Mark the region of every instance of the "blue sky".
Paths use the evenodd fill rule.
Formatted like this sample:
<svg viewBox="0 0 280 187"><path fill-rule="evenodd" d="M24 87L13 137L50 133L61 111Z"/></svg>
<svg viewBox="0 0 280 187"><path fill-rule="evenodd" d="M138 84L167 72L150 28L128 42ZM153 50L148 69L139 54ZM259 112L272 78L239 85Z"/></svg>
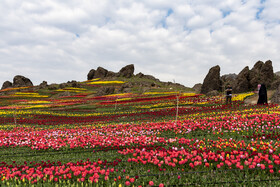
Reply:
<svg viewBox="0 0 280 187"><path fill-rule="evenodd" d="M209 69L213 66L220 65L222 74L233 73L238 73L246 66L252 67L257 61L272 60L275 71L280 71L280 16L278 12L280 1L276 0L175 0L147 0L137 1L129 0L99 1L95 0L67 1L44 0L40 1L34 0L1 0L0 5L0 84L7 80L11 81L15 75L23 75L31 79L34 84L39 84L44 80L50 83L60 83L73 80L82 81L86 80L88 71L101 66L109 70L117 72L124 66L128 64L135 64L135 73L140 72L153 75L163 81L175 81L190 87L197 83L202 82Z"/></svg>

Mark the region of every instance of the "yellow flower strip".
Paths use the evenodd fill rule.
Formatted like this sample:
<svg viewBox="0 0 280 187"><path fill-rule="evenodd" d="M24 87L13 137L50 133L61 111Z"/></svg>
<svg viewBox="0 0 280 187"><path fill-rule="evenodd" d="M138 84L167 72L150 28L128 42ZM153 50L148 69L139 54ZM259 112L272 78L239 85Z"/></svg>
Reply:
<svg viewBox="0 0 280 187"><path fill-rule="evenodd" d="M29 88L31 87L17 87L15 88L8 88L0 90L0 92L10 91L15 90L24 89Z"/></svg>
<svg viewBox="0 0 280 187"><path fill-rule="evenodd" d="M232 101L242 101L247 97L254 95L254 93L250 92L252 93L244 93L236 95L234 95L234 98L233 96Z"/></svg>
<svg viewBox="0 0 280 187"><path fill-rule="evenodd" d="M95 82L90 82L86 84L90 84L99 85L102 84L100 85L105 84L122 84L126 82L122 81L97 81Z"/></svg>

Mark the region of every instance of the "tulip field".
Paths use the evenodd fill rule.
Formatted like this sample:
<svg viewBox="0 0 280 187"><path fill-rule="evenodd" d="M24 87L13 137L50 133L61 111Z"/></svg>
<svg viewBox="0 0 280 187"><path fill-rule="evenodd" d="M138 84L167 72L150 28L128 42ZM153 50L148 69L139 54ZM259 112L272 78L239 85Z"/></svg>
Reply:
<svg viewBox="0 0 280 187"><path fill-rule="evenodd" d="M244 99L255 93L234 94L232 104L226 105L224 95L209 97L201 94L165 91L151 91L140 94L134 93L125 93L100 96L94 96L94 88L106 84L119 85L124 82L119 81L111 82L101 81L97 83L85 81L84 86L80 88L69 87L48 92L43 90L35 91L29 88L1 90L0 105L0 186L154 186L280 186L280 107L274 104L264 105L245 104ZM54 95L65 91L72 92L71 96L52 97Z"/></svg>

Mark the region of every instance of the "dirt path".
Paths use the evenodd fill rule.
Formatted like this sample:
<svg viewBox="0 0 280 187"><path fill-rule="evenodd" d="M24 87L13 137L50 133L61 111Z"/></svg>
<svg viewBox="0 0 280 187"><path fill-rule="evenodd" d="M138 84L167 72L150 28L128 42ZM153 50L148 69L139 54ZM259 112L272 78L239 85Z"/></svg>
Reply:
<svg viewBox="0 0 280 187"><path fill-rule="evenodd" d="M258 94L256 94L252 96L247 98L248 99L246 99L243 101L247 104L257 104L258 98ZM268 99L268 103L272 102L270 101L272 100L270 100L275 91L276 90L268 90L267 95Z"/></svg>

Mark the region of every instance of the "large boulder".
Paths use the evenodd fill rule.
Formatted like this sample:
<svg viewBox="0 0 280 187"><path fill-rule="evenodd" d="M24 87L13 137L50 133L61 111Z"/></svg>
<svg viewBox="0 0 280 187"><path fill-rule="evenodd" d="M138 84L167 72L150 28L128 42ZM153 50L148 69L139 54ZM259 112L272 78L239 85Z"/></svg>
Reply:
<svg viewBox="0 0 280 187"><path fill-rule="evenodd" d="M273 83L274 78L274 74L273 70L272 61L268 60L269 61L266 61L261 70L261 83L265 84L269 89L271 86L272 81Z"/></svg>
<svg viewBox="0 0 280 187"><path fill-rule="evenodd" d="M236 79L233 84L233 91L237 93L245 92L250 91L256 90L258 84L265 84L268 89L273 88L274 88L277 83L275 79L275 76L273 72L272 62L269 60L265 62L265 63L261 61L256 62L254 66L250 71L247 65L238 75Z"/></svg>
<svg viewBox="0 0 280 187"><path fill-rule="evenodd" d="M5 81L3 84L1 89L4 89L13 87L12 83L9 81Z"/></svg>
<svg viewBox="0 0 280 187"><path fill-rule="evenodd" d="M108 70L106 70L106 69L102 67L98 67L94 74L94 77L92 78L105 78L107 76Z"/></svg>
<svg viewBox="0 0 280 187"><path fill-rule="evenodd" d="M118 72L118 76L127 78L131 78L133 76L134 72L134 66L135 65L131 64L129 65L128 65L124 67Z"/></svg>
<svg viewBox="0 0 280 187"><path fill-rule="evenodd" d="M23 76L19 75L18 75L14 77L13 82L13 87L24 87L33 86L33 83L30 81L31 80Z"/></svg>
<svg viewBox="0 0 280 187"><path fill-rule="evenodd" d="M271 99L271 102L274 103L280 104L280 85L279 83L278 87L275 92Z"/></svg>
<svg viewBox="0 0 280 187"><path fill-rule="evenodd" d="M214 90L221 91L222 85L222 83L220 77L220 66L218 65L213 67L212 67L209 71L204 80L201 88L201 92L202 94L206 94Z"/></svg>
<svg viewBox="0 0 280 187"><path fill-rule="evenodd" d="M97 70L91 69L88 74L87 76L87 80L89 80L93 79L96 71Z"/></svg>
<svg viewBox="0 0 280 187"><path fill-rule="evenodd" d="M250 85L249 76L250 71L248 66L246 66L237 76L237 77L233 84L233 92L238 93L245 92L249 90L250 89Z"/></svg>
<svg viewBox="0 0 280 187"><path fill-rule="evenodd" d="M271 86L272 81L273 83L274 75L273 71L272 62L269 60L264 63L261 61L256 62L256 63L252 69L250 70L249 77L251 89L255 89L256 88L258 84L265 84L267 88L270 88Z"/></svg>

